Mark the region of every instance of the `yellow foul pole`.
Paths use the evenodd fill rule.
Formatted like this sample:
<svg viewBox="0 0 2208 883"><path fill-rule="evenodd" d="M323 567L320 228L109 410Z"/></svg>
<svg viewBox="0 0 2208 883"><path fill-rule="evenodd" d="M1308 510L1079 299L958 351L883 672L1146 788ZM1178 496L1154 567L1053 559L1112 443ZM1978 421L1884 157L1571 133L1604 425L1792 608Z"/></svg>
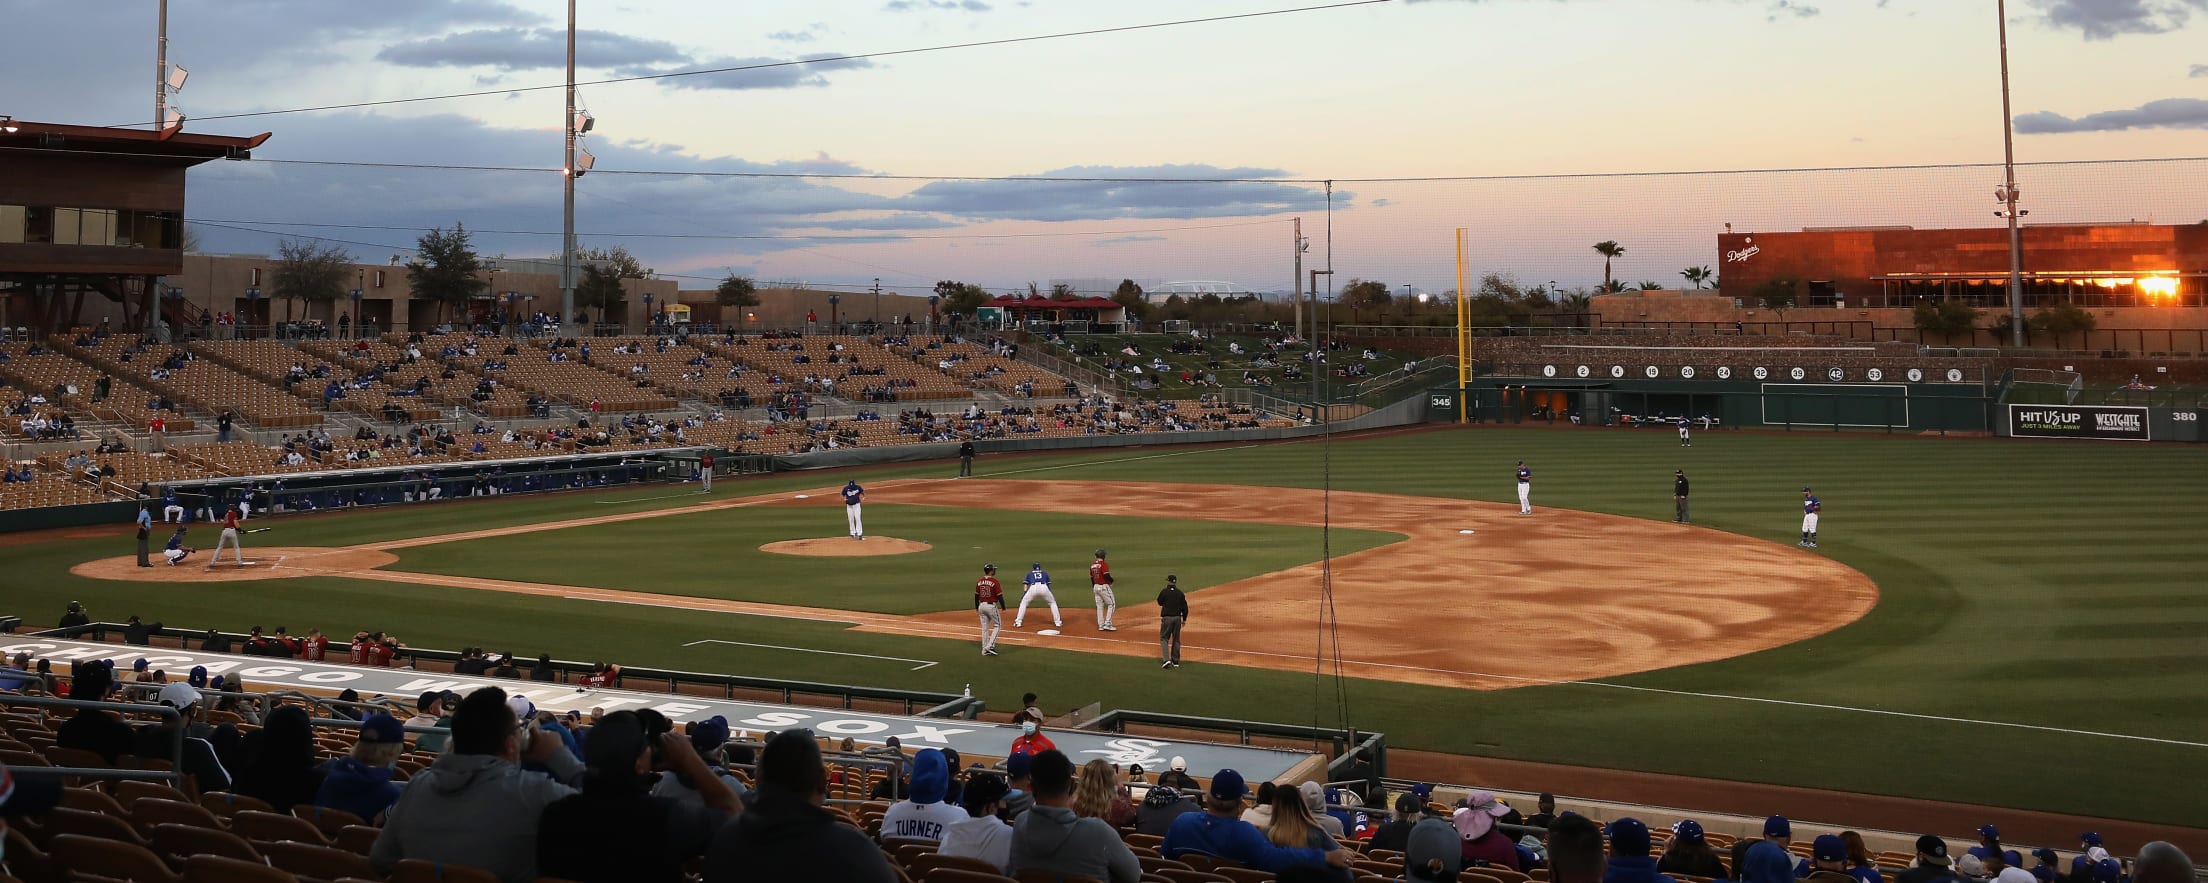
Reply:
<svg viewBox="0 0 2208 883"><path fill-rule="evenodd" d="M1456 228L1456 267L1457 275L1456 298L1457 334L1459 369L1457 405L1459 410L1459 424L1467 423L1467 400L1471 380L1468 294L1466 290L1466 259L1465 255L1467 228Z"/></svg>

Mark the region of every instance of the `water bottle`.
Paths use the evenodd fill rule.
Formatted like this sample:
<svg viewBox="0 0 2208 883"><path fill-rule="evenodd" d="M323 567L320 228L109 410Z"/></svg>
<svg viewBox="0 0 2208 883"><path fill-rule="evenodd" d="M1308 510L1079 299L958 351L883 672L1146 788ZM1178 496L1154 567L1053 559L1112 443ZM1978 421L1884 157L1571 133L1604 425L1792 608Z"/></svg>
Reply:
<svg viewBox="0 0 2208 883"><path fill-rule="evenodd" d="M970 683L965 685L962 696L965 698L972 698L973 696Z"/></svg>

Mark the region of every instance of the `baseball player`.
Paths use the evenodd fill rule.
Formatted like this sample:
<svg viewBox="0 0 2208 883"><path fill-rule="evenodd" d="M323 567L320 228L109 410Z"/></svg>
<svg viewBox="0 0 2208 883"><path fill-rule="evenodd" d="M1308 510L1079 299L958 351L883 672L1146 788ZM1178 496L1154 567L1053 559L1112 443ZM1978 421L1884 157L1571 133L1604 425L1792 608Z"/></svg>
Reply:
<svg viewBox="0 0 2208 883"><path fill-rule="evenodd" d="M850 480L840 491L846 507L849 535L854 539L863 540L864 536L862 513L861 509L865 489L854 480Z"/></svg>
<svg viewBox="0 0 2208 883"><path fill-rule="evenodd" d="M1116 597L1113 587L1115 580L1106 559L1106 550L1100 548L1095 551L1095 559L1089 567L1092 584L1092 591L1099 631L1117 631L1112 623L1116 607Z"/></svg>
<svg viewBox="0 0 2208 883"><path fill-rule="evenodd" d="M172 487L165 487L163 493L162 498L164 506L163 511L163 523L181 523L185 515L185 509L181 504L176 489Z"/></svg>
<svg viewBox="0 0 2208 883"><path fill-rule="evenodd" d="M217 547L210 559L207 567L212 568L219 562L221 551L227 546L234 550L234 559L239 566L245 566L246 562L242 555L242 544L239 532L240 513L236 508L225 512Z"/></svg>
<svg viewBox="0 0 2208 883"><path fill-rule="evenodd" d="M1520 515L1531 515L1532 511L1530 503L1530 490L1531 472L1522 459L1517 464L1516 475L1517 485L1517 494L1520 505Z"/></svg>
<svg viewBox="0 0 2208 883"><path fill-rule="evenodd" d="M1806 548L1818 548L1818 526L1821 510L1821 502L1813 493L1811 488L1806 486L1802 488L1803 498L1803 517L1801 527L1801 539L1797 545Z"/></svg>
<svg viewBox="0 0 2208 883"><path fill-rule="evenodd" d="M1683 470L1675 470L1674 480L1675 522L1683 524L1689 523L1689 479L1684 475Z"/></svg>
<svg viewBox="0 0 2208 883"><path fill-rule="evenodd" d="M187 527L180 525L165 544L164 556L169 566L175 566L179 564L190 554L197 550L183 546Z"/></svg>
<svg viewBox="0 0 2208 883"><path fill-rule="evenodd" d="M975 583L974 598L981 629L982 656L998 656L995 644L1001 629L1001 611L1004 604L1003 590L996 576L996 566L992 563L984 566L982 577Z"/></svg>
<svg viewBox="0 0 2208 883"><path fill-rule="evenodd" d="M1680 417L1677 422L1679 438L1682 447L1691 447L1691 421L1685 417Z"/></svg>
<svg viewBox="0 0 2208 883"><path fill-rule="evenodd" d="M1024 615L1030 603L1039 597L1048 603L1053 619L1053 628L1062 628L1062 618L1050 586L1050 577L1039 562L1031 564L1031 569L1024 578L1025 589L1022 601L1015 616L1014 628L1022 628L1024 623Z"/></svg>
<svg viewBox="0 0 2208 883"><path fill-rule="evenodd" d="M710 494L715 464L713 453L709 450L702 453L699 464L701 488L700 493Z"/></svg>

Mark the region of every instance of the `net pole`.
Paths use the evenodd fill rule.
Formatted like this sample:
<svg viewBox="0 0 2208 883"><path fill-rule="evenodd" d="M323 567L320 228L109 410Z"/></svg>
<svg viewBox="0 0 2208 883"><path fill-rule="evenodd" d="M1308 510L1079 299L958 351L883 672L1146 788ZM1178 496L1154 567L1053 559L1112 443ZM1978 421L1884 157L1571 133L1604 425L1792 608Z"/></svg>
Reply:
<svg viewBox="0 0 2208 883"><path fill-rule="evenodd" d="M1466 248L1467 228L1460 227L1455 230L1456 256L1456 309L1458 364L1458 425L1467 423L1467 401L1470 378L1469 306L1466 288Z"/></svg>

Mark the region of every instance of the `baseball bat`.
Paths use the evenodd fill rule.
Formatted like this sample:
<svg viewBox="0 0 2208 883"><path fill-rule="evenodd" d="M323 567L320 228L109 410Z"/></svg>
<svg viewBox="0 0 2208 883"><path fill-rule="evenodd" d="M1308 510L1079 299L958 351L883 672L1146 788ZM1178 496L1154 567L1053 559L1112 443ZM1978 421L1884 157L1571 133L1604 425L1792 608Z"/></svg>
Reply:
<svg viewBox="0 0 2208 883"><path fill-rule="evenodd" d="M274 529L269 527L263 527L259 528L250 528L245 530L245 533L251 534L264 532Z"/></svg>

